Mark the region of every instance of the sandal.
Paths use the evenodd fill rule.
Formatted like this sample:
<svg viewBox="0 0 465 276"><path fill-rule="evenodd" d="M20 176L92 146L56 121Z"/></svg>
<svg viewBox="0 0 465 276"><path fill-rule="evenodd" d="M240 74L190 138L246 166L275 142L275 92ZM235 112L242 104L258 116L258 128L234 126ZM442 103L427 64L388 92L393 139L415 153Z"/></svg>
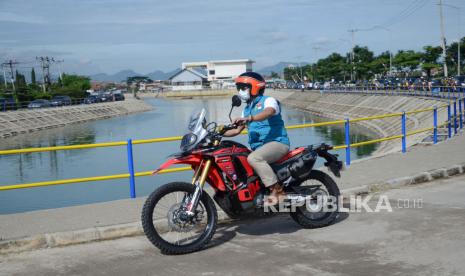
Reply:
<svg viewBox="0 0 465 276"><path fill-rule="evenodd" d="M282 200L286 198L286 194L284 191L283 187L278 183L277 183L270 187L271 191L270 195L267 198L265 203L269 205L273 205L278 204L278 203L284 201Z"/></svg>

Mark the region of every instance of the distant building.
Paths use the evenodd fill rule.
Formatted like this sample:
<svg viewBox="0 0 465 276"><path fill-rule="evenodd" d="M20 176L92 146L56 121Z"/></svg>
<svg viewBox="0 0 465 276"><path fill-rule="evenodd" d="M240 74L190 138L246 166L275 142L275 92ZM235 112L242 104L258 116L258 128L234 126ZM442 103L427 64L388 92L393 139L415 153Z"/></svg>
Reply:
<svg viewBox="0 0 465 276"><path fill-rule="evenodd" d="M205 69L199 68L183 68L182 70L176 73L176 74L169 78L173 91L188 90L200 90L205 88L208 84L207 73Z"/></svg>
<svg viewBox="0 0 465 276"><path fill-rule="evenodd" d="M158 92L162 90L163 90L163 82L161 81L155 81L151 83L143 83L143 82L139 84L139 89L138 87L139 92Z"/></svg>
<svg viewBox="0 0 465 276"><path fill-rule="evenodd" d="M206 72L207 79L213 89L218 89L234 87L234 79L239 75L245 72L249 72L253 70L252 67L254 61L250 59L239 59L235 60L218 60L210 61L192 62L188 62L182 63L182 69L203 68Z"/></svg>

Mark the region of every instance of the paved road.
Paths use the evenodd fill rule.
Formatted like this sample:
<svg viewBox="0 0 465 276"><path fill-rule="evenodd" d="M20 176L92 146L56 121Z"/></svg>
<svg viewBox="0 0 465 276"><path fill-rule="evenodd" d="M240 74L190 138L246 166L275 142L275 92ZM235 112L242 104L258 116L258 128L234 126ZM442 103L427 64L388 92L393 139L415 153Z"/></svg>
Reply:
<svg viewBox="0 0 465 276"><path fill-rule="evenodd" d="M394 212L365 213L350 213L345 215L335 224L326 228L310 230L301 229L287 216L224 225L220 227L210 247L200 252L179 256L166 256L161 254L142 236L60 248L47 249L4 256L0 256L0 275L212 275L220 273L224 275L293 275L297 273L327 275L463 275L465 268L465 231L465 176L459 176L422 185L393 190L375 196L388 196ZM376 205L378 199L374 198L370 201L372 206ZM419 199L423 204L418 208Z"/></svg>

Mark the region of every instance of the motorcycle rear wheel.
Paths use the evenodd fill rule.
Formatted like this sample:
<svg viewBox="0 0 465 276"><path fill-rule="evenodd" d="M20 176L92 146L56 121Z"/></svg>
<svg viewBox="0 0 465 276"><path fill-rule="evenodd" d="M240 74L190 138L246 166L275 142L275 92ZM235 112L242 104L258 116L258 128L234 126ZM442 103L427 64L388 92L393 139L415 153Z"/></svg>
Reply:
<svg viewBox="0 0 465 276"><path fill-rule="evenodd" d="M205 191L201 195L198 206L195 212L203 218L206 213L206 221L198 221L196 216L196 221L186 222L187 221L180 222L183 197L194 194L195 186L189 183L181 182L173 182L164 185L157 189L147 198L142 211L142 224L144 232L150 242L158 248L165 254L185 254L200 250L210 241L216 231L217 223L217 211L215 205L209 195ZM174 198L175 203L165 203L165 206L159 202L167 198ZM198 232L198 237L191 238L193 236L182 238L193 232ZM173 242L166 238L175 236L180 240ZM162 212L160 217L154 217L155 212ZM163 214L162 207L168 208L166 215ZM193 229L201 227L197 227L202 225L202 229Z"/></svg>
<svg viewBox="0 0 465 276"><path fill-rule="evenodd" d="M307 210L307 204L304 205L295 209L295 212L291 212L290 215L294 221L300 225L305 228L318 228L327 226L334 222L338 216L339 212L338 211L339 209L338 202L336 199L335 205L336 203L335 210L330 212L321 212L322 217L317 217L313 214ZM322 185L326 191L326 194L333 198L338 199L340 194L339 188L332 178L327 174L321 171L317 170L312 170L309 176L306 180L301 183L301 185L308 181L311 181L313 185Z"/></svg>

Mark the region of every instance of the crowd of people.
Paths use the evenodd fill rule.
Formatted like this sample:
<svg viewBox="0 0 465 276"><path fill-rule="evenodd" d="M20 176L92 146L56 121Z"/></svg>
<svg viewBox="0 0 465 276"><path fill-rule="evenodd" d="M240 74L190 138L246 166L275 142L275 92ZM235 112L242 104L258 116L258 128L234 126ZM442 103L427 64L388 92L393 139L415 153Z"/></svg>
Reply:
<svg viewBox="0 0 465 276"><path fill-rule="evenodd" d="M334 80L311 82L312 81L298 82L289 81L284 84L280 83L276 84L274 83L269 85L269 87L277 89L282 88L292 89L311 90L313 89L318 90L339 89L350 90L360 89L365 90L412 90L438 92L465 92L465 76L457 76L459 77L437 78L432 79L427 77L407 78L388 78L367 80L355 81L334 81Z"/></svg>

